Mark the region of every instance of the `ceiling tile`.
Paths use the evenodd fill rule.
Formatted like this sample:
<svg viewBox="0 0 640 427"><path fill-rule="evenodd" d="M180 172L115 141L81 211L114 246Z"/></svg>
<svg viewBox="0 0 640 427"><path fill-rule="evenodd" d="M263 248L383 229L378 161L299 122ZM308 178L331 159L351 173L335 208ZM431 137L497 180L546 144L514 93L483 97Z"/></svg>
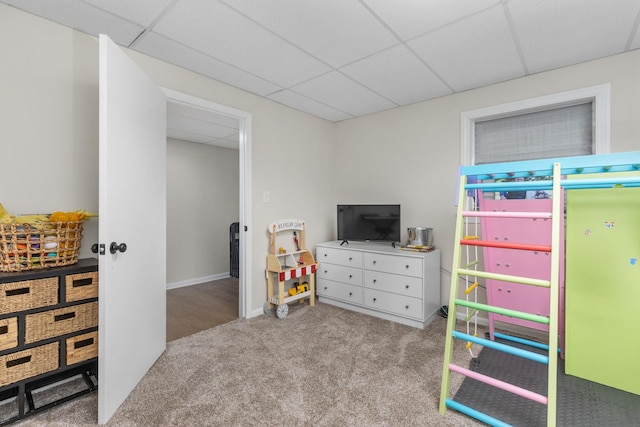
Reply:
<svg viewBox="0 0 640 427"><path fill-rule="evenodd" d="M137 0L133 1L127 0L112 0L108 1L100 0L83 0L83 2L88 3L100 9L110 12L115 15L124 17L128 20L146 27L150 25L164 10L173 0Z"/></svg>
<svg viewBox="0 0 640 427"><path fill-rule="evenodd" d="M528 68L533 73L569 65L623 52L631 34L640 9L640 2L636 0L565 0L561 1L520 0L507 3L510 11Z"/></svg>
<svg viewBox="0 0 640 427"><path fill-rule="evenodd" d="M246 71L253 70L269 81L284 87L290 86L318 75L329 70L329 67L270 32L252 22L227 6L208 0L193 0L178 3L156 24L155 31L167 37L192 47L201 52Z"/></svg>
<svg viewBox="0 0 640 427"><path fill-rule="evenodd" d="M355 116L359 116L396 107L397 105L359 84L337 71L334 71L326 74L291 88L296 92L316 100L339 110Z"/></svg>
<svg viewBox="0 0 640 427"><path fill-rule="evenodd" d="M167 138L175 139L192 142L199 143L206 143L211 140L210 136L197 134L184 129L176 129L168 127L167 130Z"/></svg>
<svg viewBox="0 0 640 427"><path fill-rule="evenodd" d="M248 0L221 0L225 3L318 58L334 67L339 67L399 43L395 36L365 7L357 1L331 0L316 1L278 0L276 8L275 2Z"/></svg>
<svg viewBox="0 0 640 427"><path fill-rule="evenodd" d="M283 90L269 95L266 97L274 101L293 108L325 119L334 122L353 118L353 116L335 109L289 90Z"/></svg>
<svg viewBox="0 0 640 427"><path fill-rule="evenodd" d="M230 85L262 96L281 89L281 87L256 76L213 58L152 32L148 32L138 39L133 47L136 50L153 57L172 63Z"/></svg>
<svg viewBox="0 0 640 427"><path fill-rule="evenodd" d="M74 0L3 0L3 2L33 14L83 32L96 36L101 33L106 34L117 44L128 46L143 31L144 27L84 3Z"/></svg>
<svg viewBox="0 0 640 427"><path fill-rule="evenodd" d="M217 113L210 110L201 108L191 105L182 104L178 102L169 102L167 105L167 113L171 115L189 117L193 119L204 121L228 128L237 131L239 128L239 120L236 118Z"/></svg>
<svg viewBox="0 0 640 427"><path fill-rule="evenodd" d="M344 67L340 71L394 102L399 105L406 105L423 100L437 97L452 93L450 89L436 76L412 53L404 46L397 46Z"/></svg>
<svg viewBox="0 0 640 427"><path fill-rule="evenodd" d="M498 6L415 39L408 44L426 63L456 91L465 90L523 76L524 71L502 7Z"/></svg>
<svg viewBox="0 0 640 427"><path fill-rule="evenodd" d="M224 138L237 133L237 129L230 128L206 121L196 119L192 117L172 114L168 114L167 120L168 122L168 127L172 129L189 129L190 132L195 134L208 135L214 138Z"/></svg>
<svg viewBox="0 0 640 427"><path fill-rule="evenodd" d="M500 0L424 0L402 1L376 0L364 0L364 2L404 40L407 40L434 30L453 22L469 16L500 3Z"/></svg>

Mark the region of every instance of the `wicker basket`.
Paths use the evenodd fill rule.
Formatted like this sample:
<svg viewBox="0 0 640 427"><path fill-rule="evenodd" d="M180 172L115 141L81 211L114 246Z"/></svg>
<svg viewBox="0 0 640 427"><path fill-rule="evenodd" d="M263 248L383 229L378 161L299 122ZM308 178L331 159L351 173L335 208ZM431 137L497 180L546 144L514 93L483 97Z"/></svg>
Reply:
<svg viewBox="0 0 640 427"><path fill-rule="evenodd" d="M98 325L98 301L88 303L75 305L27 315L25 317L25 336L24 340L25 344L34 343L38 341L59 336L86 329L92 328Z"/></svg>
<svg viewBox="0 0 640 427"><path fill-rule="evenodd" d="M15 272L69 265L77 263L79 250L81 242L84 221L74 222L43 222L35 224L0 224L0 272Z"/></svg>
<svg viewBox="0 0 640 427"><path fill-rule="evenodd" d="M0 356L0 387L56 369L59 367L59 342L55 342L45 345L9 354L4 356Z"/></svg>

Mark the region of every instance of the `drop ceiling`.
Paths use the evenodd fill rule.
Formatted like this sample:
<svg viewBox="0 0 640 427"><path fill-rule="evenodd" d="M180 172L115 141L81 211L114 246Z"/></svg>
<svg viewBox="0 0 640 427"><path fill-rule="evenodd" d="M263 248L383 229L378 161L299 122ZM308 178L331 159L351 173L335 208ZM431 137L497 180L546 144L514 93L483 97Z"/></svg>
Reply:
<svg viewBox="0 0 640 427"><path fill-rule="evenodd" d="M640 48L640 0L254 0L0 0L22 10L92 35L106 33L118 44L324 119L336 122L512 79Z"/></svg>

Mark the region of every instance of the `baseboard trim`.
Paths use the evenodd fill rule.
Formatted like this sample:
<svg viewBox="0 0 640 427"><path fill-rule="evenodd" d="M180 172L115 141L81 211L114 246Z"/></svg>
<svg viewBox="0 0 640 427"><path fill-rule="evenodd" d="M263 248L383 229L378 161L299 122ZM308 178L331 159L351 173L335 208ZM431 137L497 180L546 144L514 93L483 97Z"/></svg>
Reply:
<svg viewBox="0 0 640 427"><path fill-rule="evenodd" d="M209 282L223 279L231 277L229 272L224 273L196 278L176 282L168 283L166 287L167 290L175 289L188 286Z"/></svg>
<svg viewBox="0 0 640 427"><path fill-rule="evenodd" d="M489 327L488 326L488 320L489 319L478 316L477 319L477 324L480 325ZM467 315L464 313L457 312L456 315L456 319L458 320L465 321Z"/></svg>

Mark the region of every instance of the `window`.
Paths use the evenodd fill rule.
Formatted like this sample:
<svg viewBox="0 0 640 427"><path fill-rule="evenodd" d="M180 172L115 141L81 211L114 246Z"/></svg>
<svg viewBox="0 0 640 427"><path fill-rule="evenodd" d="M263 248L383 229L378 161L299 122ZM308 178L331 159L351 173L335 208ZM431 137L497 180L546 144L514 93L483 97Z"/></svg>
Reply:
<svg viewBox="0 0 640 427"><path fill-rule="evenodd" d="M462 114L461 164L466 165L595 154L609 153L610 99L610 85L602 85L468 112Z"/></svg>

